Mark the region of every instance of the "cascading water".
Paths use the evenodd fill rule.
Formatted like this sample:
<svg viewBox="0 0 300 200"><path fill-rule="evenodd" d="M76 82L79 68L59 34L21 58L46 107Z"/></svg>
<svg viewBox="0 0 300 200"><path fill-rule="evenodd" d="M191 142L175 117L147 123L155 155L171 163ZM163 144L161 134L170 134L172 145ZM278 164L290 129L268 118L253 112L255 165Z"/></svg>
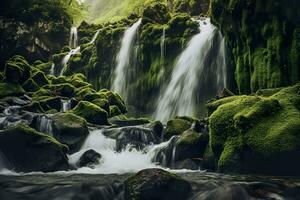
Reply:
<svg viewBox="0 0 300 200"><path fill-rule="evenodd" d="M117 65L114 72L114 80L112 86L112 90L113 90L118 93L124 98L126 99L127 95L127 91L128 81L126 73L129 70L127 69L132 63L136 63L136 61L130 59L133 57L136 58L136 55L132 55L136 52L137 48L134 48L137 35L139 27L140 27L142 21L140 18L139 20L126 30L123 37L120 50L117 56L117 57L116 61Z"/></svg>
<svg viewBox="0 0 300 200"><path fill-rule="evenodd" d="M71 27L70 33L69 46L72 48L76 48L78 45L78 38L77 27Z"/></svg>
<svg viewBox="0 0 300 200"><path fill-rule="evenodd" d="M78 42L76 42L77 43L73 43L77 45L73 47L75 48L73 49L63 58L62 62L62 66L63 66L60 73L60 76L64 76L63 75L66 69L67 65L67 64L72 56L80 52L80 46L77 47ZM89 43L89 44L93 44L97 38L98 35L100 31L99 29L94 35L92 38L92 39ZM76 40L78 41L77 30L76 28Z"/></svg>
<svg viewBox="0 0 300 200"><path fill-rule="evenodd" d="M166 45L165 47L166 43L165 45L166 30L167 29L163 28L163 32L162 33L160 45L161 55L160 62L161 60L161 65L163 68L165 57L165 53Z"/></svg>
<svg viewBox="0 0 300 200"><path fill-rule="evenodd" d="M52 115L40 115L42 116L38 116L37 121L37 125L36 129L40 132L49 134L49 135L53 136L52 119Z"/></svg>
<svg viewBox="0 0 300 200"><path fill-rule="evenodd" d="M67 100L61 100L61 105L62 103L61 110L62 112L66 112L71 109L71 100L69 99Z"/></svg>
<svg viewBox="0 0 300 200"><path fill-rule="evenodd" d="M177 59L172 75L171 79L169 83L158 99L157 107L153 117L158 120L165 121L176 115L194 115L196 107L200 101L204 102L218 93L220 89L226 87L226 76L225 49L225 45L224 41L216 27L211 24L209 18L199 20L200 28L200 33L196 35L191 39L186 48ZM206 95L205 87L212 89Z"/></svg>
<svg viewBox="0 0 300 200"><path fill-rule="evenodd" d="M55 75L55 65L54 62L51 66L49 75Z"/></svg>
<svg viewBox="0 0 300 200"><path fill-rule="evenodd" d="M117 145L116 140L107 137L102 134L102 130L92 130L89 135L82 147L80 151L73 154L69 156L69 163L75 167L82 155L82 154L88 150L92 149L101 154L102 157L100 161L100 164L96 165L93 169L87 167L83 167L77 170L77 172L84 173L99 173L104 174L113 173L117 173L134 172L142 169L154 167L156 166L152 161L150 154L130 148L130 146L127 147L120 152L116 152Z"/></svg>

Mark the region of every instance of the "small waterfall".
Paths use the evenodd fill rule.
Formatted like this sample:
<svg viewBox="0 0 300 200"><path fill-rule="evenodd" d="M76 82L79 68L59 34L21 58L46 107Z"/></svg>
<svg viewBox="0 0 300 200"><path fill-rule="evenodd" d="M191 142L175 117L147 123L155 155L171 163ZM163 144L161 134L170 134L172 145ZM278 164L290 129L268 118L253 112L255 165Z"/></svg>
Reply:
<svg viewBox="0 0 300 200"><path fill-rule="evenodd" d="M62 63L63 68L62 69L60 73L60 76L64 76L63 75L66 69L67 65L67 64L72 56L80 52L80 47L81 46L77 47L74 49L73 49L63 58Z"/></svg>
<svg viewBox="0 0 300 200"><path fill-rule="evenodd" d="M97 31L92 38L92 39L89 43L89 44L93 44L96 40L99 34L100 30L97 30Z"/></svg>
<svg viewBox="0 0 300 200"><path fill-rule="evenodd" d="M84 152L90 149L94 150L102 155L99 166L98 164L94 169L85 167L78 169L78 172L83 173L87 172L94 173L101 173L105 174L110 173L114 173L135 172L142 169L154 167L157 166L153 163L152 163L150 155L142 151L139 151L135 149L132 149L129 147L120 152L116 152L117 145L116 140L107 137L103 135L102 130L92 130L89 135L82 147L80 151L73 154L69 156L69 161L71 165L76 166L76 164Z"/></svg>
<svg viewBox="0 0 300 200"><path fill-rule="evenodd" d="M79 42L75 42L76 46L63 58L62 63L62 68L60 74L60 76L64 76L63 75L67 67L67 64L72 56L80 52L80 46L77 47L77 43ZM99 34L100 30L98 30L94 35L92 38L92 39L89 43L89 44L93 44L94 43L96 39ZM78 41L77 31L77 27L76 30L76 41ZM71 30L72 32L72 29Z"/></svg>
<svg viewBox="0 0 300 200"><path fill-rule="evenodd" d="M54 62L51 66L49 75L55 75L55 65Z"/></svg>
<svg viewBox="0 0 300 200"><path fill-rule="evenodd" d="M161 60L161 64L162 68L164 66L165 56L166 47L165 40L166 34L166 30L167 29L163 28L163 32L162 33L160 45L161 55L160 62Z"/></svg>
<svg viewBox="0 0 300 200"><path fill-rule="evenodd" d="M36 129L40 132L47 134L51 136L53 136L52 119L52 115L40 115L39 117L38 115L37 121L37 125Z"/></svg>
<svg viewBox="0 0 300 200"><path fill-rule="evenodd" d="M61 100L61 106L62 104L61 109L62 112L66 112L71 109L71 100L69 99L67 100Z"/></svg>
<svg viewBox="0 0 300 200"><path fill-rule="evenodd" d="M158 120L165 121L174 116L179 115L195 115L196 104L204 103L204 102L218 93L217 90L226 86L226 77L225 50L225 45L224 41L216 27L211 24L209 18L206 18L199 21L200 27L200 33L196 35L191 39L186 48L177 59L171 78L169 83L158 99L157 107L153 117ZM216 37L218 40L216 45L215 43ZM218 52L214 52L216 48L218 48ZM211 91L205 91L208 87Z"/></svg>
<svg viewBox="0 0 300 200"><path fill-rule="evenodd" d="M127 72L129 69L130 65L135 63L135 61L132 61L131 58L132 56L136 58L136 55L133 55L136 49L138 48L134 48L137 35L138 31L138 29L141 25L142 19L139 19L139 20L126 30L123 37L120 50L116 59L117 66L116 67L114 73L114 80L112 86L112 90L113 90L118 93L126 99L127 95L127 91L128 81Z"/></svg>
<svg viewBox="0 0 300 200"><path fill-rule="evenodd" d="M69 46L72 48L76 48L78 45L78 38L77 27L71 27L70 33Z"/></svg>

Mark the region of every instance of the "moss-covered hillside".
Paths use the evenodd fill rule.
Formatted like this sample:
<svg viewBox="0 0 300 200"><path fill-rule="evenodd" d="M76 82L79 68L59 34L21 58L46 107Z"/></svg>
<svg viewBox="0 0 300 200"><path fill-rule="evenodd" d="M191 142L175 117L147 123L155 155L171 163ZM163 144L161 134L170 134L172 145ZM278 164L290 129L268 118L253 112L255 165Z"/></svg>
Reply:
<svg viewBox="0 0 300 200"><path fill-rule="evenodd" d="M227 40L228 50L229 48L228 61L231 69L235 74L235 80L237 84L239 92L243 94L253 92L259 89L286 86L297 82L300 78L300 19L300 14L299 10L300 2L296 0L212 0L210 13L213 21L222 31Z"/></svg>

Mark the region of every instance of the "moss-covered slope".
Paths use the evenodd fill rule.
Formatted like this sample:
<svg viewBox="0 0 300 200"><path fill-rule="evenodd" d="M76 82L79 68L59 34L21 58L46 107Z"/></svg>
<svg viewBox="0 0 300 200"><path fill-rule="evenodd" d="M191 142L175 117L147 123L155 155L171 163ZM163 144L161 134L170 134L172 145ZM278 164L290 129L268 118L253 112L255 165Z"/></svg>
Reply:
<svg viewBox="0 0 300 200"><path fill-rule="evenodd" d="M299 10L300 2L296 0L212 0L210 12L213 22L221 29L227 40L229 52L229 63L235 73L235 77L239 92L243 94L253 92L259 89L266 88L272 88L289 85L297 82L300 78L300 19L300 14Z"/></svg>
<svg viewBox="0 0 300 200"><path fill-rule="evenodd" d="M208 104L210 110L215 110L209 118L210 128L210 144L213 152L217 160L218 171L227 172L254 173L263 173L287 175L288 174L299 174L300 163L298 157L300 150L300 84L295 85L279 90L275 90L273 95L259 96L260 95L244 96L235 96L222 99Z"/></svg>

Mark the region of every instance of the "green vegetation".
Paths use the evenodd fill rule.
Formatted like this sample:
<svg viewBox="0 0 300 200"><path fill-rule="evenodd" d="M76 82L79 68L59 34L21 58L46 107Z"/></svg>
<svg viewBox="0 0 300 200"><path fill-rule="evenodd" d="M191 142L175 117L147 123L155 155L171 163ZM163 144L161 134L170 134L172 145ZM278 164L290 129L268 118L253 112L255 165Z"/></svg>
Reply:
<svg viewBox="0 0 300 200"><path fill-rule="evenodd" d="M300 163L295 161L295 156L300 150L299 142L300 124L300 112L299 108L300 98L299 94L300 88L300 83L280 90L276 93L268 97L256 96L240 96L225 98L211 103L207 106L217 109L212 114L209 121L210 127L210 144L213 152L218 161L218 170L223 171L249 173L265 173L288 174L296 174Z"/></svg>

